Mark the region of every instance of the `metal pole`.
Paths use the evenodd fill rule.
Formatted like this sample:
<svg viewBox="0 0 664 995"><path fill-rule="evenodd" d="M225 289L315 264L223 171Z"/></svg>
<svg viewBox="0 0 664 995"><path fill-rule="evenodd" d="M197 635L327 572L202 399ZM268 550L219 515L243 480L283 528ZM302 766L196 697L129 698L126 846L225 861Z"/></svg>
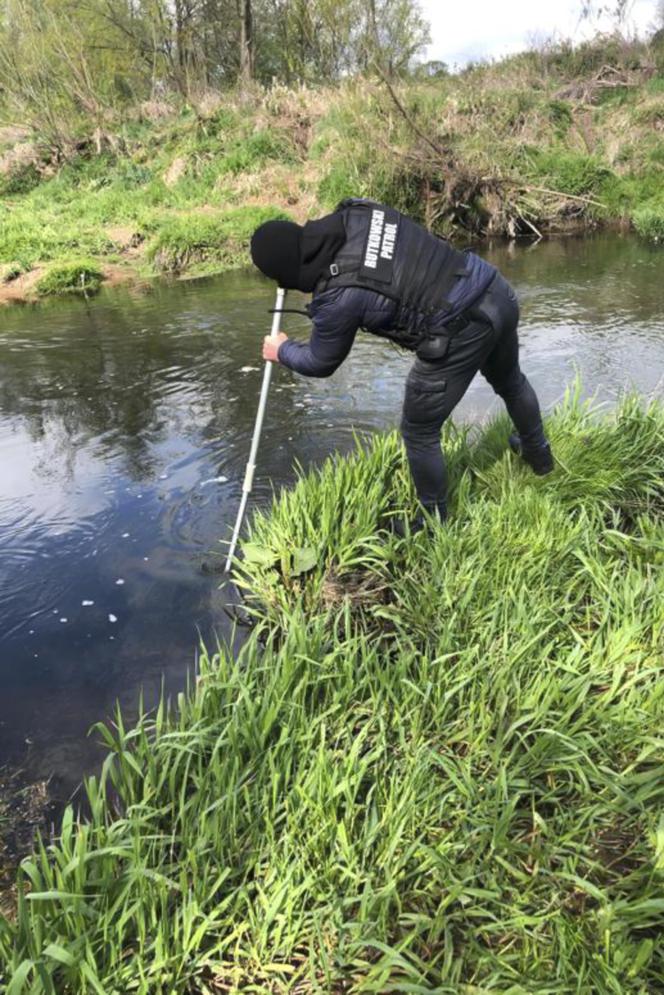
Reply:
<svg viewBox="0 0 664 995"><path fill-rule="evenodd" d="M273 365L272 361L266 361L258 409L249 458L246 468L241 500L224 572L230 572L249 497L252 490L257 454L264 420ZM284 289L278 288L270 336L276 340L280 329L281 314L286 294Z"/></svg>

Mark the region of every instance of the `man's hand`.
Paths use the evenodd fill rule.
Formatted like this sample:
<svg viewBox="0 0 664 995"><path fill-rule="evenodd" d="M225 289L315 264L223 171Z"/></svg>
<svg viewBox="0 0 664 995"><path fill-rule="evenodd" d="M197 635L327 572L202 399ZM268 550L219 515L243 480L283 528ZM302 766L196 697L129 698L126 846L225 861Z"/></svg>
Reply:
<svg viewBox="0 0 664 995"><path fill-rule="evenodd" d="M265 336L263 346L263 359L274 362L278 362L278 349L281 344L289 338L285 333L280 332L276 338L269 336Z"/></svg>

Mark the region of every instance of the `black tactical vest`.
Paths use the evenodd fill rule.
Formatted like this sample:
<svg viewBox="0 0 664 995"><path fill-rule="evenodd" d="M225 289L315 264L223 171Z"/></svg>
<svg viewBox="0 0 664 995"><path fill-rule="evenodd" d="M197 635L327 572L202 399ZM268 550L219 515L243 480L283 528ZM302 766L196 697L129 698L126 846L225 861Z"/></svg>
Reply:
<svg viewBox="0 0 664 995"><path fill-rule="evenodd" d="M342 213L347 239L316 286L316 294L336 287L361 287L378 292L398 303L394 331L386 334L396 341L411 348L427 336L430 317L450 309L448 295L457 278L468 274L465 255L393 208L366 200L350 199L342 202L336 209Z"/></svg>

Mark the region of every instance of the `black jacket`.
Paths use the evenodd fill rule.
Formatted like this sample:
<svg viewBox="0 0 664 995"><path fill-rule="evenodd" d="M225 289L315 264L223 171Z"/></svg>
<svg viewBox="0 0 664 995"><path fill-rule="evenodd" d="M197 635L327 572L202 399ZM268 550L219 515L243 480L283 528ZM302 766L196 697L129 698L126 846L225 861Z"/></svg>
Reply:
<svg viewBox="0 0 664 995"><path fill-rule="evenodd" d="M281 344L279 351L279 362L298 373L312 377L326 377L334 373L347 356L353 344L357 331L361 329L378 336L389 338L394 326L397 310L395 301L377 292L360 287L338 287L315 294L307 309L313 323L309 343L303 344L290 339ZM437 312L429 322L429 330L444 332L445 324L459 315L482 295L496 272L495 268L473 253L466 253L468 275L459 280L449 295L450 309Z"/></svg>

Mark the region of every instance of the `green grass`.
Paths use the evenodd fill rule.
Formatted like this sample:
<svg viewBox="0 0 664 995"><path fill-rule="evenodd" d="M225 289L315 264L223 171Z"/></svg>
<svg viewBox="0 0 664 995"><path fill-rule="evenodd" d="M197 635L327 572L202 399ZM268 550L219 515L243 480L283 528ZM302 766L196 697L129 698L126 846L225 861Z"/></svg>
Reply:
<svg viewBox="0 0 664 995"><path fill-rule="evenodd" d="M164 222L148 248L148 256L160 272L169 273L214 270L242 262L249 264L248 246L252 231L266 220L287 219L288 215L278 208L270 207L246 207L231 209L222 214L190 214L185 217L170 219Z"/></svg>
<svg viewBox="0 0 664 995"><path fill-rule="evenodd" d="M292 148L284 136L271 129L266 129L254 133L245 138L240 138L232 143L221 163L221 171L236 174L255 169L263 165L270 160L278 160L282 162L292 162L294 158Z"/></svg>
<svg viewBox="0 0 664 995"><path fill-rule="evenodd" d="M646 993L664 987L664 911L663 650L664 612L664 407L627 400L614 415L599 416L570 397L547 425L559 465L550 477L538 479L506 449L507 423L496 421L479 435L449 427L445 441L450 463L452 516L448 526L404 541L383 531L387 515L416 507L397 436L378 436L350 458L334 458L279 497L270 513L254 516L250 541L266 554L240 568L260 624L236 660L225 651L201 652L195 683L170 708L165 703L133 727L98 728L110 751L99 778L88 781L89 820L67 811L58 842L42 846L20 869L17 921L0 923L0 967L10 994L262 992L536 993ZM293 575L293 548L315 551L306 574Z"/></svg>
<svg viewBox="0 0 664 995"><path fill-rule="evenodd" d="M246 244L209 246L201 215L256 205L272 205L299 218L327 212L346 196L364 196L388 202L445 235L529 235L583 229L614 222L629 223L646 238L662 238L650 202L661 193L664 171L662 72L657 53L641 43L606 37L578 47L562 44L431 81L394 82L399 108L383 84L374 79L346 79L336 87L271 88L245 95L224 92L219 109L205 119L187 105L174 106L170 117L152 122L142 119L136 108L107 114L108 142L99 154L89 134L78 134L61 161L44 141L41 157L26 164L18 155L15 167L0 178L0 264L18 262L24 270L84 255L99 264L122 262L147 276L165 272L215 272L247 263ZM115 243L112 228L131 228L131 250ZM631 85L600 88L596 82L599 70ZM155 244L168 247L165 254L153 251Z"/></svg>
<svg viewBox="0 0 664 995"><path fill-rule="evenodd" d="M103 278L103 274L93 260L77 259L54 264L38 279L36 289L39 296L46 296L67 293L95 293L99 288Z"/></svg>
<svg viewBox="0 0 664 995"><path fill-rule="evenodd" d="M11 186L7 180L4 200L0 200L0 262L18 262L26 270L51 261L66 265L71 257L92 257L98 266L122 259L111 233L118 226L135 232L135 242L145 247L130 262L145 270L145 260L156 263L151 272L211 272L247 264L247 243L253 224L274 216L285 216L280 208L232 206L220 193L220 182L245 170L256 169L278 154L285 161L292 159L292 150L281 133L259 132L242 138L239 124L234 135L223 142L213 134L196 134L194 123L173 123L171 135L163 136L144 130L133 154L104 154L71 161L52 178L20 188L19 179ZM189 163L181 181L168 188L163 178L171 161L182 154Z"/></svg>
<svg viewBox="0 0 664 995"><path fill-rule="evenodd" d="M546 186L575 195L595 195L603 182L611 176L611 172L606 165L589 155L568 152L558 149L538 153L533 157L532 166L533 175Z"/></svg>
<svg viewBox="0 0 664 995"><path fill-rule="evenodd" d="M22 200L18 209L0 204L0 259L8 261L18 260L25 269L30 269L40 263L58 261L75 253L98 257L106 255L112 248L111 241L101 228L90 219L84 222L77 217L70 204L60 202L44 203L48 198L48 194L42 186Z"/></svg>
<svg viewBox="0 0 664 995"><path fill-rule="evenodd" d="M0 197L10 196L27 193L40 184L41 178L39 171L34 164L30 163L19 168L5 175L0 175Z"/></svg>
<svg viewBox="0 0 664 995"><path fill-rule="evenodd" d="M664 201L660 198L655 198L635 210L633 217L634 226L639 234L652 241L656 242L660 242L664 241Z"/></svg>
<svg viewBox="0 0 664 995"><path fill-rule="evenodd" d="M8 283L19 277L24 272L24 268L20 262L14 261L0 264L0 283Z"/></svg>

